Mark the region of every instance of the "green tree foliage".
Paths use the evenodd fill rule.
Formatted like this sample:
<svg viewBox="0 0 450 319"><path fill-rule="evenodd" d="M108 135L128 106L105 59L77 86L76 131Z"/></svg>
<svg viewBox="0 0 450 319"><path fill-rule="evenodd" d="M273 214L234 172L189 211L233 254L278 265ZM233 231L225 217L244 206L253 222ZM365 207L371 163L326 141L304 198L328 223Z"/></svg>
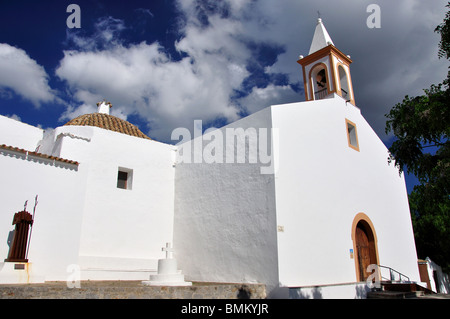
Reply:
<svg viewBox="0 0 450 319"><path fill-rule="evenodd" d="M450 129L450 72L448 72L447 78L441 83L424 90L425 95L414 97L405 96L401 103L396 104L387 115L386 133L393 132L396 138L390 149L389 162L394 162L401 174L405 168L408 173L416 175L419 181L409 196L409 200L418 254L420 258L429 257L442 266L445 272L450 272L450 145L449 141ZM450 11L448 11L442 24L438 25L435 30L442 37L439 46L439 58L450 59ZM446 7L450 8L450 1Z"/></svg>

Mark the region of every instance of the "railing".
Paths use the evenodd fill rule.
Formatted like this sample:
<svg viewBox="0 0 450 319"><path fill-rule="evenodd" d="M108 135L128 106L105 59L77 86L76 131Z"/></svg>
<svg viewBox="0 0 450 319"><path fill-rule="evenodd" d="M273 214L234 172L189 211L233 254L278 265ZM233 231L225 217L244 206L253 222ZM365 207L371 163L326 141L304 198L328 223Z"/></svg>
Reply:
<svg viewBox="0 0 450 319"><path fill-rule="evenodd" d="M315 92L314 91L315 99L316 100L322 99L326 97L328 93L326 88L319 90Z"/></svg>
<svg viewBox="0 0 450 319"><path fill-rule="evenodd" d="M314 92L315 98L315 100L323 99L324 98L328 95L327 88L324 88L320 90ZM345 90L341 88L341 93L343 98L347 98L348 94L349 93Z"/></svg>
<svg viewBox="0 0 450 319"><path fill-rule="evenodd" d="M385 269L389 271L389 278L385 277L384 278L381 269L380 271L380 275L382 280L387 280L393 282L398 281L396 282L408 281L409 283L410 279L408 276L407 276L395 270L390 267L380 265L376 265L380 268L381 268ZM398 280L396 279L397 277L398 279ZM403 277L403 281L402 279Z"/></svg>

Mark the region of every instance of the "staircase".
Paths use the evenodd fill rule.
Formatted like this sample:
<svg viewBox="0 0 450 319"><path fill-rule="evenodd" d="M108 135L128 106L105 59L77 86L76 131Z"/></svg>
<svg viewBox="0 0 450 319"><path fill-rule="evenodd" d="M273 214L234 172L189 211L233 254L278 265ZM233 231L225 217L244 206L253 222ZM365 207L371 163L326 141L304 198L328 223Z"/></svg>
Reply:
<svg viewBox="0 0 450 319"><path fill-rule="evenodd" d="M432 294L436 294L434 292L415 283L399 283L385 282L381 282L381 288L375 289L367 293L367 299L401 299L418 298L425 297Z"/></svg>
<svg viewBox="0 0 450 319"><path fill-rule="evenodd" d="M425 297L430 295L435 294L433 291L410 281L409 277L389 267L378 265L378 268L381 279L380 284L381 288L374 288L369 292L367 294L367 299L399 299L418 298ZM389 277L383 276L383 273L385 276L387 271L389 273Z"/></svg>

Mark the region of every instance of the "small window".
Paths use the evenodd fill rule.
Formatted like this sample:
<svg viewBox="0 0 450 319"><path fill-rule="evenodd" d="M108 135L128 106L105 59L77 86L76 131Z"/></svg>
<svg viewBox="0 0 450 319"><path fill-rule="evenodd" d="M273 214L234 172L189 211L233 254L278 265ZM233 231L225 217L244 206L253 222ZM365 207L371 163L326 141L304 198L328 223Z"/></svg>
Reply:
<svg viewBox="0 0 450 319"><path fill-rule="evenodd" d="M358 137L357 134L356 124L346 119L346 123L347 133L348 143L349 147L350 147L358 151L359 151Z"/></svg>
<svg viewBox="0 0 450 319"><path fill-rule="evenodd" d="M117 188L126 189L127 189L131 190L132 182L132 170L130 169L123 168L119 167L118 171L117 180Z"/></svg>

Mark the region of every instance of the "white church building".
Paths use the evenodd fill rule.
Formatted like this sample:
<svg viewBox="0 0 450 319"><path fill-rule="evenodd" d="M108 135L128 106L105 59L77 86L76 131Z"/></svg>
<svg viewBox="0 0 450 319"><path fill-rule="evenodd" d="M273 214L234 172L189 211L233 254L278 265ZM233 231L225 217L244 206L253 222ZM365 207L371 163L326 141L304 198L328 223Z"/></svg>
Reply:
<svg viewBox="0 0 450 319"><path fill-rule="evenodd" d="M0 217L0 283L25 283L72 280L74 275L81 280L147 280L158 272L158 260L164 257L161 247L172 242L178 267L190 282L265 283L269 297L296 298L319 292L324 298L337 295L353 297L365 293L367 278L372 275L369 265L382 265L407 276L409 281L420 282L419 270L405 182L395 166L387 164L388 150L364 118L356 105L350 71L351 58L335 47L323 24L319 18L308 55L298 60L303 74L306 102L273 105L221 128L190 136L185 128L172 133L175 140L183 140L176 145L161 143L149 138L134 125L109 114L111 103L98 102L98 112L82 115L51 131L46 131L0 115L0 170L3 181Z"/></svg>

